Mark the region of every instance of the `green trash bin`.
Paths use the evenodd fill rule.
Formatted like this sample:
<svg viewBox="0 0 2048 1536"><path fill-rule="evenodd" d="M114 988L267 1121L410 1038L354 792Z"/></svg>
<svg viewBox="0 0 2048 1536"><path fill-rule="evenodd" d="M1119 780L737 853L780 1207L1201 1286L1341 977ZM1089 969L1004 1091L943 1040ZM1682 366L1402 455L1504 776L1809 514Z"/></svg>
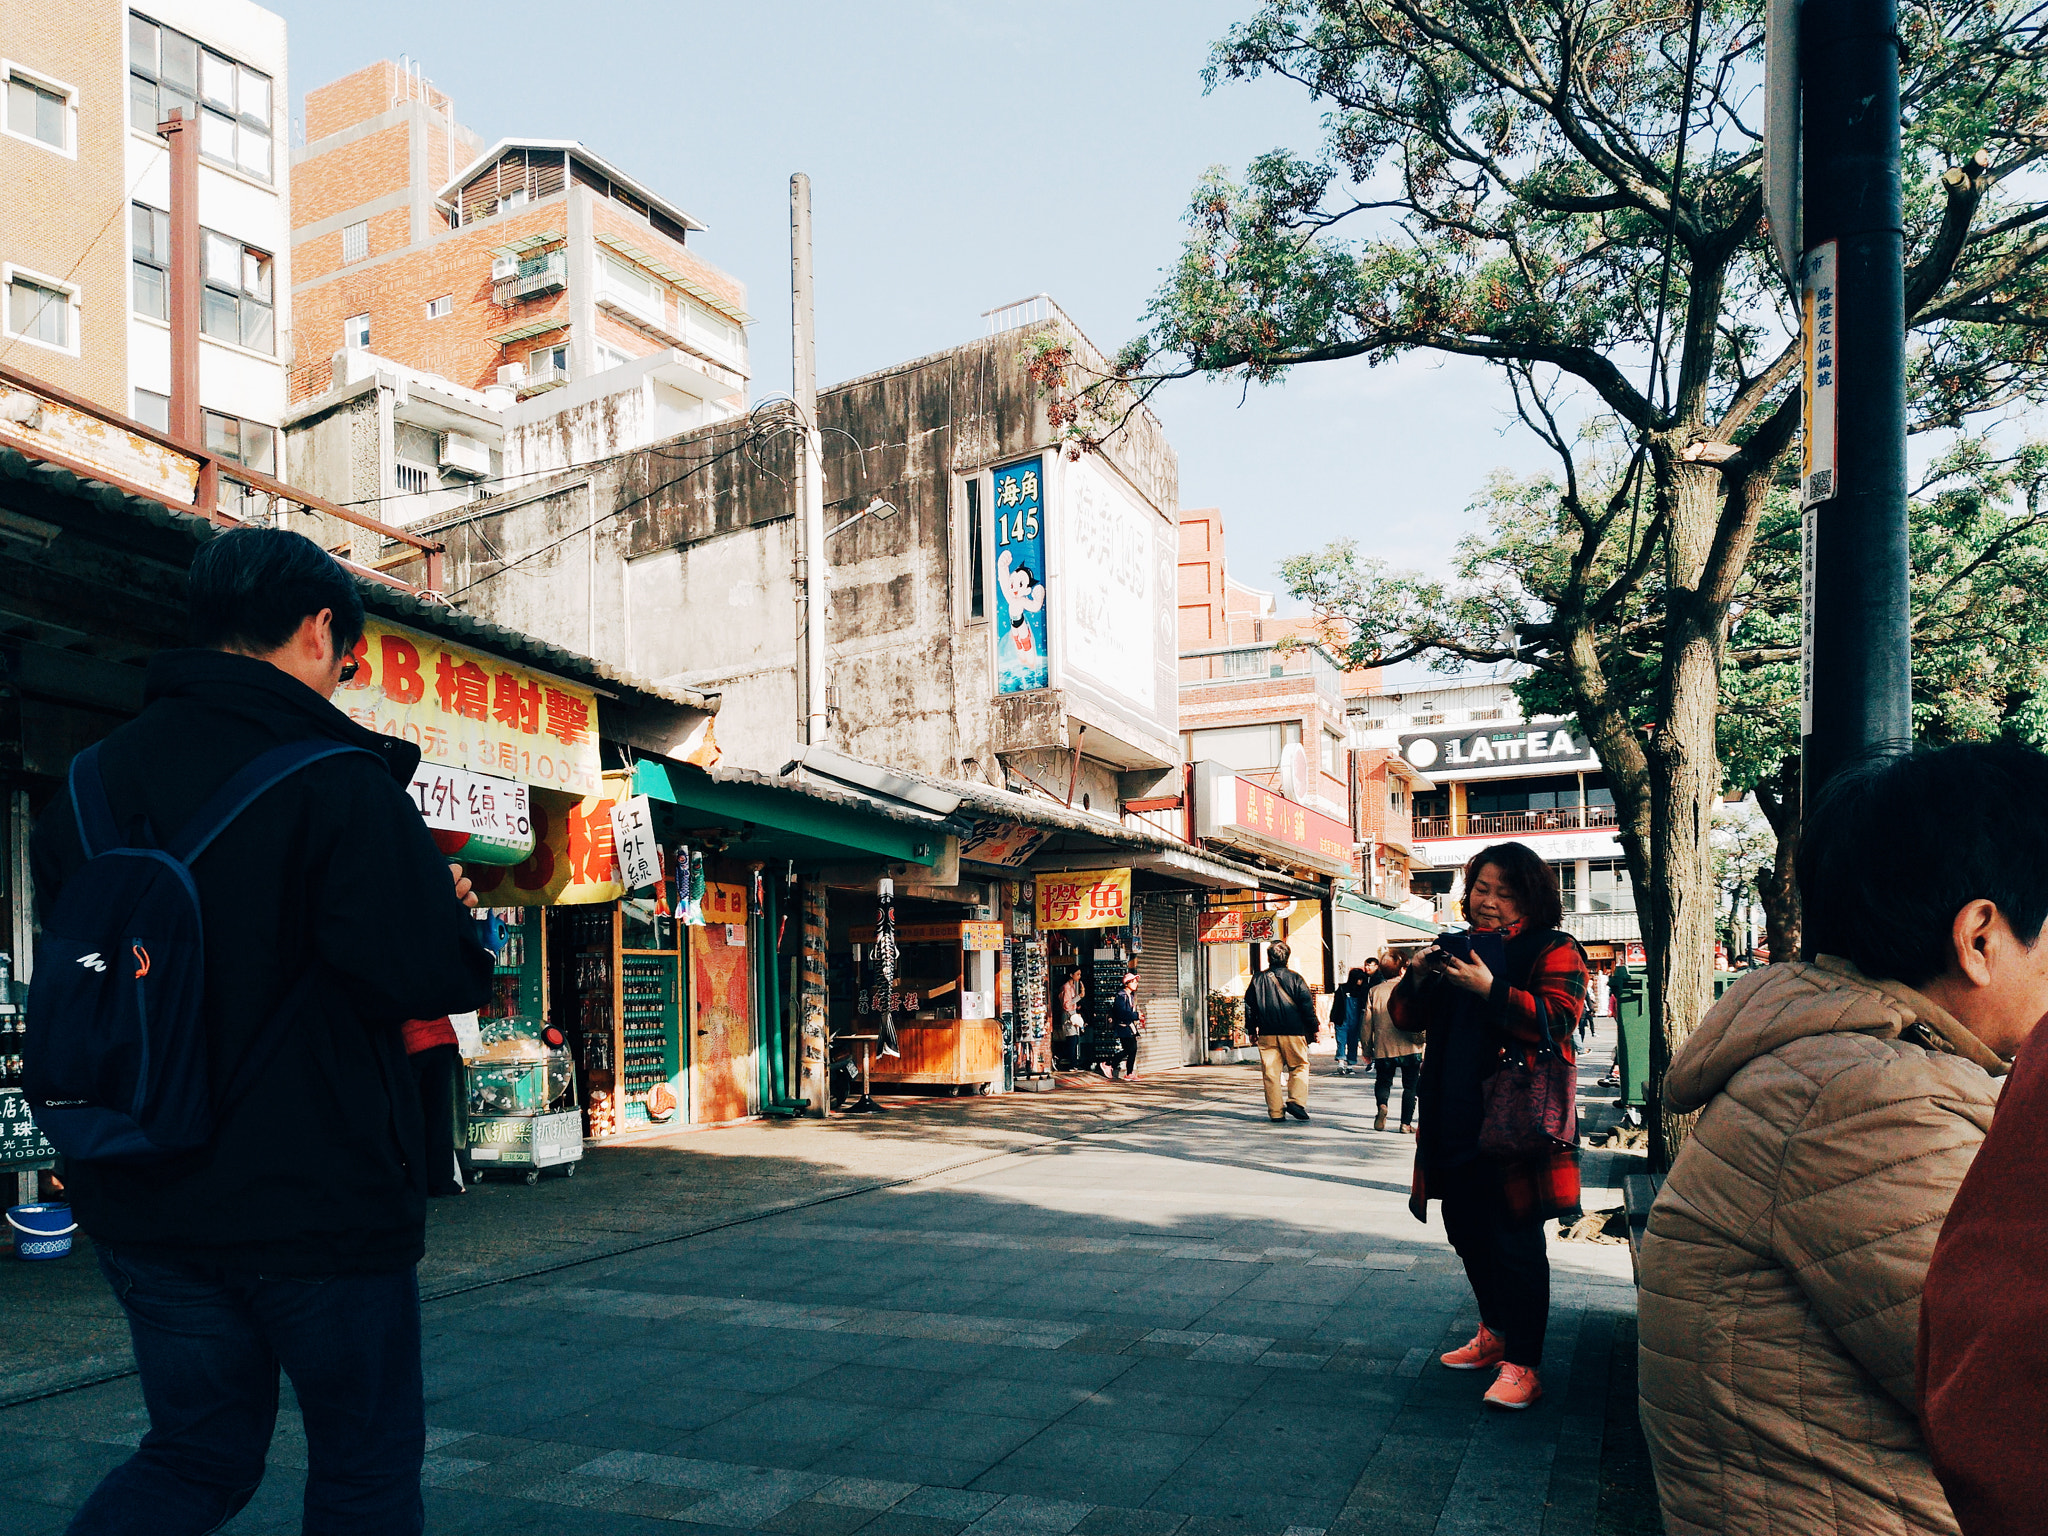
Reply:
<svg viewBox="0 0 2048 1536"><path fill-rule="evenodd" d="M1645 1104L1650 1051L1647 971L1621 965L1609 978L1618 1017L1621 1074L1623 1086L1620 1102L1625 1107L1640 1107Z"/></svg>

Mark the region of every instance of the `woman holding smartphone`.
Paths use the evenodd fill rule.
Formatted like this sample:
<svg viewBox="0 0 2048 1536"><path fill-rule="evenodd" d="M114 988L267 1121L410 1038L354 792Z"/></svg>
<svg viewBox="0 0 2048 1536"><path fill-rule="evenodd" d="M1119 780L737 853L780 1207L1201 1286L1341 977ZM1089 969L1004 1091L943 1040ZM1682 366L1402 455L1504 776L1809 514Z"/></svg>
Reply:
<svg viewBox="0 0 2048 1536"><path fill-rule="evenodd" d="M1420 1123L1410 1209L1426 1222L1428 1200L1441 1200L1446 1234L1464 1265L1480 1311L1481 1328L1469 1343L1440 1357L1451 1370L1498 1370L1484 1401L1502 1409L1526 1409L1541 1397L1539 1370L1549 1310L1549 1271L1543 1223L1579 1207L1578 1150L1562 1147L1521 1160L1499 1160L1482 1154L1477 1143L1484 1112L1483 1084L1512 1050L1533 1069L1546 1044L1573 1061L1573 1036L1586 1005L1589 971L1575 939L1560 930L1561 904L1554 873L1533 850L1514 842L1483 848L1465 867L1463 905L1471 931L1445 935L1410 968L1388 1002L1393 1024L1427 1040L1420 1085Z"/></svg>

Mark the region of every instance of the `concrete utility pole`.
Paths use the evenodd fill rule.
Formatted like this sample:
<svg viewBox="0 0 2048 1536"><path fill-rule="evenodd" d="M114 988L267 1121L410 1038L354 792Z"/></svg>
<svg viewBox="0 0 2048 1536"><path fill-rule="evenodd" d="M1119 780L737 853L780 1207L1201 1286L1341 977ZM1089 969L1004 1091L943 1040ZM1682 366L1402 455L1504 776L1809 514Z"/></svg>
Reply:
<svg viewBox="0 0 2048 1536"><path fill-rule="evenodd" d="M803 435L797 546L797 702L801 745L827 744L825 656L826 579L822 447L818 425L813 310L810 185L807 175L797 172L790 179L792 279L793 394Z"/></svg>
<svg viewBox="0 0 2048 1536"><path fill-rule="evenodd" d="M199 449L205 445L200 388L199 338L201 327L202 277L198 185L199 122L182 109L158 125L157 131L168 140L170 169L170 232L168 313L171 357L169 435Z"/></svg>
<svg viewBox="0 0 2048 1536"><path fill-rule="evenodd" d="M1899 44L1896 0L1804 0L1798 22L1803 217L1800 289L1807 335L1805 507L1806 659L1802 716L1805 803L1842 767L1873 746L1910 743L1912 733L1906 492L1903 228L1900 170Z"/></svg>

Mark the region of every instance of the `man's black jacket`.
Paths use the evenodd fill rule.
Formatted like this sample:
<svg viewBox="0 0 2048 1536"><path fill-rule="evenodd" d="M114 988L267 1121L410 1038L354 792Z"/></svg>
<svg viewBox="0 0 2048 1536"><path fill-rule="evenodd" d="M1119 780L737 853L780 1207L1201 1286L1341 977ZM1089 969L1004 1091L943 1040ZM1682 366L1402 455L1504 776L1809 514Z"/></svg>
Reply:
<svg viewBox="0 0 2048 1536"><path fill-rule="evenodd" d="M1313 1038L1318 1032L1313 996L1306 982L1289 967L1270 967L1254 976L1245 993L1246 1032L1255 1039L1262 1035L1296 1035Z"/></svg>
<svg viewBox="0 0 2048 1536"><path fill-rule="evenodd" d="M265 1273L306 1275L405 1269L423 1254L424 1206L419 1105L399 1032L401 1021L475 1009L489 992L491 960L405 787L419 758L417 747L361 728L295 678L261 660L212 650L163 652L149 664L143 713L104 741L99 758L110 803L124 831L140 816L166 842L231 774L274 745L315 737L366 746L383 764L355 754L316 762L259 798L193 864L205 931L205 1013L217 1096L299 978L317 970L303 1006L273 1025L285 1031L251 1089L228 1109L211 1146L156 1165L73 1164L66 1180L80 1225L98 1242ZM31 845L37 896L46 912L84 862L68 788L39 817Z"/></svg>

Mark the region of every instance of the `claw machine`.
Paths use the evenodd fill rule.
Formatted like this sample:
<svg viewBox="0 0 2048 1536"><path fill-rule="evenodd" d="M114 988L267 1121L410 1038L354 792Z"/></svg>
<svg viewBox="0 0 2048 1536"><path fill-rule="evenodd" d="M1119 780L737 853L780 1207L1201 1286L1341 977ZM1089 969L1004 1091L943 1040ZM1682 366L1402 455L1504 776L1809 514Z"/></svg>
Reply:
<svg viewBox="0 0 2048 1536"><path fill-rule="evenodd" d="M463 1029L464 1176L475 1177L490 1172L512 1172L534 1185L544 1169L558 1167L571 1178L583 1151L583 1120L573 1062L564 1034L547 1021L544 928L535 909L510 908L494 914L486 929L497 940L492 995L476 1016L474 1037Z"/></svg>

